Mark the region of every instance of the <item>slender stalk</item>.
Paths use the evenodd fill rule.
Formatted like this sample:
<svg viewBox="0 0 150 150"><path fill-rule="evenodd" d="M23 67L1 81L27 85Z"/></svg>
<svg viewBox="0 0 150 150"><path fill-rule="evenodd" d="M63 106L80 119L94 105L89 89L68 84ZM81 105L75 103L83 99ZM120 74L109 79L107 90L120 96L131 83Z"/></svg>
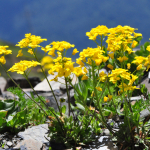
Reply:
<svg viewBox="0 0 150 150"><path fill-rule="evenodd" d="M100 103L99 103L96 87L95 89L96 85L95 75L94 68L94 63L92 60L92 69L93 83L94 93L96 98L97 104L98 108L99 106L99 111L102 118L102 121L106 127L110 130L111 133L113 133L112 129L107 123L102 113L102 108ZM103 90L105 90L104 88ZM101 94L101 96L102 96L102 95Z"/></svg>
<svg viewBox="0 0 150 150"><path fill-rule="evenodd" d="M41 65L40 66L42 71L49 86L53 95L58 108L61 115L62 117L62 113L60 107L59 109L59 105L57 101L56 97L52 88L50 82L49 82L44 70L43 69ZM36 55L35 56L36 60L39 62L40 62Z"/></svg>
<svg viewBox="0 0 150 150"><path fill-rule="evenodd" d="M24 73L25 77L33 91L34 91L42 103L48 108L47 104L42 100L38 94L34 89L28 78L28 77L24 71Z"/></svg>
<svg viewBox="0 0 150 150"><path fill-rule="evenodd" d="M23 91L20 87L12 78L9 74L5 71L9 78L10 78L13 82L25 95L36 103L46 115L47 117L48 115L40 105L32 98L27 94L25 94L27 93ZM2 68L5 70L4 67ZM2 66L2 65L1 64L1 66Z"/></svg>
<svg viewBox="0 0 150 150"><path fill-rule="evenodd" d="M19 89L30 99L36 103L46 115L48 118L48 115L42 107L31 97L25 92L20 88L20 87L13 79L6 70L4 66L3 68L3 65L0 63L1 66L7 75ZM62 124L56 114L49 109L51 113L55 116L61 127L63 133L65 136L64 130L63 132Z"/></svg>
<svg viewBox="0 0 150 150"><path fill-rule="evenodd" d="M114 108L115 106L116 113L120 121L120 119L119 114L118 114L116 106L113 100L113 99L112 97L112 101ZM110 90L109 85L108 78L106 82L108 89L108 90L110 94L111 95L112 95Z"/></svg>
<svg viewBox="0 0 150 150"><path fill-rule="evenodd" d="M69 111L68 112L68 116L70 116L70 95L68 91L67 78L65 77L66 88L67 90L68 103L68 107Z"/></svg>

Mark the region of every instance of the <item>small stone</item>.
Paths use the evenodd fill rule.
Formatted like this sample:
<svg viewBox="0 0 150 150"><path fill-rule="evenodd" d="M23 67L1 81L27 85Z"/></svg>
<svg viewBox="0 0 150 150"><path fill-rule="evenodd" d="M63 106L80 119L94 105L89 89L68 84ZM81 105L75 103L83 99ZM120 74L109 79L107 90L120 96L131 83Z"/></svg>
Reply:
<svg viewBox="0 0 150 150"><path fill-rule="evenodd" d="M0 77L0 86L1 92L3 92L6 86L7 82L5 78L4 77Z"/></svg>
<svg viewBox="0 0 150 150"><path fill-rule="evenodd" d="M5 149L9 148L5 143L4 147Z"/></svg>
<svg viewBox="0 0 150 150"><path fill-rule="evenodd" d="M4 143L8 142L4 139L4 140L1 141Z"/></svg>
<svg viewBox="0 0 150 150"><path fill-rule="evenodd" d="M109 136L110 135L110 131L108 129L104 129L103 133L105 136Z"/></svg>
<svg viewBox="0 0 150 150"><path fill-rule="evenodd" d="M8 144L6 145L10 147L14 144L13 143L9 141L5 144Z"/></svg>

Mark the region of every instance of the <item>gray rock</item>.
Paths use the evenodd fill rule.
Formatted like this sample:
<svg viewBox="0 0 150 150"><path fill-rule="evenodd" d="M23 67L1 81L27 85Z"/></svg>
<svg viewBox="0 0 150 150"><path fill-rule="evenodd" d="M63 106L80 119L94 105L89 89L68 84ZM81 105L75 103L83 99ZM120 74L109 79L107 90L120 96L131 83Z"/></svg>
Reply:
<svg viewBox="0 0 150 150"><path fill-rule="evenodd" d="M0 86L1 92L3 92L6 86L7 82L5 78L4 77L0 77Z"/></svg>
<svg viewBox="0 0 150 150"><path fill-rule="evenodd" d="M140 112L140 118L145 118L149 116L150 116L150 111L147 109L143 110ZM149 108L150 110L150 107Z"/></svg>
<svg viewBox="0 0 150 150"><path fill-rule="evenodd" d="M13 143L9 141L5 144L8 144L6 145L10 147L14 144Z"/></svg>
<svg viewBox="0 0 150 150"><path fill-rule="evenodd" d="M48 124L40 124L42 125L34 126L32 127L27 129L23 132L19 132L18 135L18 136L24 139L25 140L33 139L39 141L43 143L45 143L50 142L47 140L51 140L50 139L46 133L48 132Z"/></svg>
<svg viewBox="0 0 150 150"><path fill-rule="evenodd" d="M110 131L108 129L104 129L103 134L103 135L108 136L110 136Z"/></svg>
<svg viewBox="0 0 150 150"><path fill-rule="evenodd" d="M41 150L42 146L42 142L32 139L27 139L22 141L18 144L17 145L15 148L20 148L20 150Z"/></svg>

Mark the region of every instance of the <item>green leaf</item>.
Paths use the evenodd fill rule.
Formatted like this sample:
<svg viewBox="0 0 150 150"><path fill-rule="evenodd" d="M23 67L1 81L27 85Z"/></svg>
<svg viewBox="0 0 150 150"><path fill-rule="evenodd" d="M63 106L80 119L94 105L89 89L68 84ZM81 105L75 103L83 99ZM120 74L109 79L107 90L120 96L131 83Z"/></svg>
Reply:
<svg viewBox="0 0 150 150"><path fill-rule="evenodd" d="M63 111L61 112L65 114L66 110L66 106L64 104L61 109Z"/></svg>
<svg viewBox="0 0 150 150"><path fill-rule="evenodd" d="M81 101L81 97L83 101L84 100L86 100L88 92L88 89L83 81L82 81L80 82L75 85L75 90L76 88L75 93L77 97L78 94L78 99L80 99ZM76 90L77 90L77 91L76 92Z"/></svg>
<svg viewBox="0 0 150 150"><path fill-rule="evenodd" d="M7 112L8 111L1 110L0 113L0 128L3 126L6 121L5 116L6 118Z"/></svg>
<svg viewBox="0 0 150 150"><path fill-rule="evenodd" d="M5 100L4 102L4 106L5 110L8 110L9 111L15 107L15 100L7 99L9 100Z"/></svg>
<svg viewBox="0 0 150 150"><path fill-rule="evenodd" d="M7 114L8 111L2 110L0 110L0 118L5 118Z"/></svg>
<svg viewBox="0 0 150 150"><path fill-rule="evenodd" d="M80 103L76 103L77 107L82 110L85 111L85 107L81 104Z"/></svg>

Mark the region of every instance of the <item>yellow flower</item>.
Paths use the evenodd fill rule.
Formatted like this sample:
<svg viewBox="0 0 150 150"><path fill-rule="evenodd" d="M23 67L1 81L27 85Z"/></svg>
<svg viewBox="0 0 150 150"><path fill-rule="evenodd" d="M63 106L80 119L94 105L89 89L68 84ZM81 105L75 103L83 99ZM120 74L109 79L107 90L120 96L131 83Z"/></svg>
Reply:
<svg viewBox="0 0 150 150"><path fill-rule="evenodd" d="M0 55L3 54L5 55L12 54L12 51L10 50L6 50L6 48L10 47L8 46L0 46Z"/></svg>
<svg viewBox="0 0 150 150"><path fill-rule="evenodd" d="M139 36L143 36L142 35L141 33L134 33L134 36L135 38Z"/></svg>
<svg viewBox="0 0 150 150"><path fill-rule="evenodd" d="M79 50L78 52L76 48L75 48L72 53L72 55L74 55L79 52Z"/></svg>
<svg viewBox="0 0 150 150"><path fill-rule="evenodd" d="M88 72L89 71L85 68L87 67L84 67L83 70L86 75Z"/></svg>
<svg viewBox="0 0 150 150"><path fill-rule="evenodd" d="M18 51L18 53L17 57L19 57L23 56L22 49Z"/></svg>
<svg viewBox="0 0 150 150"><path fill-rule="evenodd" d="M49 51L51 47L49 46L51 45L46 45L45 47L41 47L41 51L42 50L46 53Z"/></svg>
<svg viewBox="0 0 150 150"><path fill-rule="evenodd" d="M88 58L87 64L92 65L92 63L91 58Z"/></svg>
<svg viewBox="0 0 150 150"><path fill-rule="evenodd" d="M132 77L129 81L128 86L131 86L133 83L138 77L138 76L131 74L131 78Z"/></svg>
<svg viewBox="0 0 150 150"><path fill-rule="evenodd" d="M104 82L107 76L108 75L103 72L105 71L101 71L99 74L99 77L100 81Z"/></svg>
<svg viewBox="0 0 150 150"><path fill-rule="evenodd" d="M114 59L114 53L110 53L110 54L107 55L112 59Z"/></svg>
<svg viewBox="0 0 150 150"><path fill-rule="evenodd" d="M102 88L98 87L95 88L99 91L102 91Z"/></svg>
<svg viewBox="0 0 150 150"><path fill-rule="evenodd" d="M136 69L139 70L142 68L142 64L138 65Z"/></svg>
<svg viewBox="0 0 150 150"><path fill-rule="evenodd" d="M106 66L112 70L113 68L114 67L110 64L109 64Z"/></svg>
<svg viewBox="0 0 150 150"><path fill-rule="evenodd" d="M137 89L136 86L130 86L124 83L118 86L119 87L121 91L120 92L133 91L135 89Z"/></svg>
<svg viewBox="0 0 150 150"><path fill-rule="evenodd" d="M125 56L117 58L120 62L122 62L127 60L129 59Z"/></svg>
<svg viewBox="0 0 150 150"><path fill-rule="evenodd" d="M129 59L125 56L123 56L123 60L125 61Z"/></svg>
<svg viewBox="0 0 150 150"><path fill-rule="evenodd" d="M47 39L43 39L39 36L31 35L31 33L27 34L25 34L25 38L23 39L19 42L17 42L19 43L15 45L18 46L21 48L29 48L27 47L36 48L41 46L39 44L44 41L47 41Z"/></svg>
<svg viewBox="0 0 150 150"><path fill-rule="evenodd" d="M43 57L41 61L41 65L44 66L46 64L48 64L53 63L53 59L49 56L44 56L46 57Z"/></svg>
<svg viewBox="0 0 150 150"><path fill-rule="evenodd" d="M32 56L33 54L33 50L32 49L28 49L28 54L29 52Z"/></svg>
<svg viewBox="0 0 150 150"><path fill-rule="evenodd" d="M69 50L67 49L71 48L75 46L74 44L70 44L69 42L63 41L56 41L58 42L53 41L53 42L48 45L52 45L52 47L53 51L57 50L61 52L65 51L63 50Z"/></svg>
<svg viewBox="0 0 150 150"><path fill-rule="evenodd" d="M98 66L102 63L102 59L95 59L96 66Z"/></svg>
<svg viewBox="0 0 150 150"><path fill-rule="evenodd" d="M109 58L110 57L103 57L103 62L106 62Z"/></svg>
<svg viewBox="0 0 150 150"><path fill-rule="evenodd" d="M148 46L147 46L146 50L150 52L150 45Z"/></svg>
<svg viewBox="0 0 150 150"><path fill-rule="evenodd" d="M91 110L95 110L95 107L93 107L90 105L89 109Z"/></svg>
<svg viewBox="0 0 150 150"><path fill-rule="evenodd" d="M48 73L52 75L54 75L54 74L53 70L49 70Z"/></svg>
<svg viewBox="0 0 150 150"><path fill-rule="evenodd" d="M135 48L138 43L138 42L134 40L131 46L133 48Z"/></svg>
<svg viewBox="0 0 150 150"><path fill-rule="evenodd" d="M75 67L73 73L78 77L85 74L85 73L82 69L81 67Z"/></svg>
<svg viewBox="0 0 150 150"><path fill-rule="evenodd" d="M127 63L127 69L130 69L131 65L130 63Z"/></svg>
<svg viewBox="0 0 150 150"><path fill-rule="evenodd" d="M107 102L108 98L108 97L105 96L104 98L104 102Z"/></svg>
<svg viewBox="0 0 150 150"><path fill-rule="evenodd" d="M146 61L146 58L142 56L137 56L134 58L135 60L131 62L134 63L137 65L141 64Z"/></svg>
<svg viewBox="0 0 150 150"><path fill-rule="evenodd" d="M78 63L82 68L84 65L84 64L80 58L76 59L76 61L77 65Z"/></svg>
<svg viewBox="0 0 150 150"><path fill-rule="evenodd" d="M96 28L92 28L90 32L86 32L86 36L88 36L90 40L96 40L97 36L102 36L102 35L106 36L109 32L109 30L106 26L102 25L100 26L99 24Z"/></svg>
<svg viewBox="0 0 150 150"><path fill-rule="evenodd" d="M83 76L81 79L82 80L87 80L88 78L88 76L84 75Z"/></svg>
<svg viewBox="0 0 150 150"><path fill-rule="evenodd" d="M123 62L123 57L118 57L120 58L116 58L121 62Z"/></svg>
<svg viewBox="0 0 150 150"><path fill-rule="evenodd" d="M58 57L57 58L53 60L54 64L52 68L50 68L52 69L47 72L50 73L50 74L54 72L58 72L58 77L63 77L61 76L67 77L72 73L74 72L74 65L73 67L74 62L72 62L71 58L63 57L63 59L60 52L56 52L58 53Z"/></svg>
<svg viewBox="0 0 150 150"><path fill-rule="evenodd" d="M3 55L0 59L0 63L5 64L6 62L5 57Z"/></svg>
<svg viewBox="0 0 150 150"><path fill-rule="evenodd" d="M31 60L33 61L31 61L23 60L19 61L21 62L15 63L15 65L14 65L7 71L16 72L19 74L24 74L24 73L28 68L35 67L38 65L40 65L40 63L36 61Z"/></svg>
<svg viewBox="0 0 150 150"><path fill-rule="evenodd" d="M112 98L112 95L108 95L109 100L113 99Z"/></svg>

